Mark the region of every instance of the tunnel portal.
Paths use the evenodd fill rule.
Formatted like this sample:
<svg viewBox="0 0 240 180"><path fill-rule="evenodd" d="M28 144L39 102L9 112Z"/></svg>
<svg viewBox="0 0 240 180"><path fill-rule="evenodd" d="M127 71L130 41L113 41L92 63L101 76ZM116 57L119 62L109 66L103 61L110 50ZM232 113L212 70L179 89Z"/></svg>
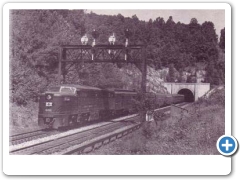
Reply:
<svg viewBox="0 0 240 180"><path fill-rule="evenodd" d="M194 96L191 90L187 89L182 89L177 93L180 94L181 94L185 96L185 101L188 102L193 102L194 100Z"/></svg>

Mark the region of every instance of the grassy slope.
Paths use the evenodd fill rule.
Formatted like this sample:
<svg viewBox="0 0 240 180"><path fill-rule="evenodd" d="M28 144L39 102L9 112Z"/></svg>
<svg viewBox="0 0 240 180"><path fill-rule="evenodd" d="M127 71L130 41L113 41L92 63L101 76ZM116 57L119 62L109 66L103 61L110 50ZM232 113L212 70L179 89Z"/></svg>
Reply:
<svg viewBox="0 0 240 180"><path fill-rule="evenodd" d="M146 122L139 130L103 147L95 151L90 153L95 155L102 154L147 154L172 155L187 155L191 154L195 155L202 154L208 155L213 154L219 154L216 148L216 142L219 137L224 134L225 128L225 113L224 104L220 103L219 98L220 97L224 96L224 91L222 91L205 100L195 103L187 108L191 114L186 114L180 119L168 117L162 118L160 121L148 123Z"/></svg>

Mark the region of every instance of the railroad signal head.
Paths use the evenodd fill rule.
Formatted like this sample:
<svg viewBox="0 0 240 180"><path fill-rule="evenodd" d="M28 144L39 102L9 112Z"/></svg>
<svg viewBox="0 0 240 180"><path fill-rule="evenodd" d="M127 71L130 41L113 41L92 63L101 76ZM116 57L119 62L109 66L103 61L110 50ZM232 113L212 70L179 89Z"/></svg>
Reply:
<svg viewBox="0 0 240 180"><path fill-rule="evenodd" d="M109 37L109 42L111 45L115 45L114 44L116 40L116 38L113 32L113 35Z"/></svg>
<svg viewBox="0 0 240 180"><path fill-rule="evenodd" d="M85 35L81 38L81 42L83 45L87 45L88 39L89 38Z"/></svg>
<svg viewBox="0 0 240 180"><path fill-rule="evenodd" d="M92 33L93 38L96 39L99 37L99 33L94 29Z"/></svg>
<svg viewBox="0 0 240 180"><path fill-rule="evenodd" d="M95 46L96 42L96 40L99 36L99 33L94 29L92 33L93 39L94 37L93 41L92 46Z"/></svg>
<svg viewBox="0 0 240 180"><path fill-rule="evenodd" d="M125 47L129 46L128 45L128 40L131 35L131 33L129 29L125 29L124 33L125 32L126 41L125 39Z"/></svg>
<svg viewBox="0 0 240 180"><path fill-rule="evenodd" d="M125 29L124 33L125 31L125 37L128 38L131 36L131 33L129 29Z"/></svg>

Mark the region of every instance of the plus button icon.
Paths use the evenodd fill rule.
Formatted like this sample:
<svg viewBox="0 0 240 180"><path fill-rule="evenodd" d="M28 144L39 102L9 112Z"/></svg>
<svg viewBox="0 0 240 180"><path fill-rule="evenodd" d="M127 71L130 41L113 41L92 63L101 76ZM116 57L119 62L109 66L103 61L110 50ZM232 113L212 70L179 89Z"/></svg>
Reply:
<svg viewBox="0 0 240 180"><path fill-rule="evenodd" d="M238 143L236 139L232 136L222 135L224 136L221 136L218 140L216 144L218 150L221 154L225 156L229 156L235 153L237 149L238 145Z"/></svg>
<svg viewBox="0 0 240 180"><path fill-rule="evenodd" d="M229 147L232 147L233 145L234 144L229 144L229 140L227 138L226 143L227 144L222 144L222 146L226 148L226 151L229 151Z"/></svg>

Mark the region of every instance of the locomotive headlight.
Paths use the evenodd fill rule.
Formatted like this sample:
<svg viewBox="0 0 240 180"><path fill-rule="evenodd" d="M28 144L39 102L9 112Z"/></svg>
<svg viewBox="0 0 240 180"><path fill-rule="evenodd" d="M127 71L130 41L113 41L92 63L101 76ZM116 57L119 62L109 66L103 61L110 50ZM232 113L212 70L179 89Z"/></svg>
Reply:
<svg viewBox="0 0 240 180"><path fill-rule="evenodd" d="M52 98L52 95L48 94L47 96L46 94L46 99L49 100L53 99Z"/></svg>
<svg viewBox="0 0 240 180"><path fill-rule="evenodd" d="M64 97L64 101L70 101L70 97Z"/></svg>

